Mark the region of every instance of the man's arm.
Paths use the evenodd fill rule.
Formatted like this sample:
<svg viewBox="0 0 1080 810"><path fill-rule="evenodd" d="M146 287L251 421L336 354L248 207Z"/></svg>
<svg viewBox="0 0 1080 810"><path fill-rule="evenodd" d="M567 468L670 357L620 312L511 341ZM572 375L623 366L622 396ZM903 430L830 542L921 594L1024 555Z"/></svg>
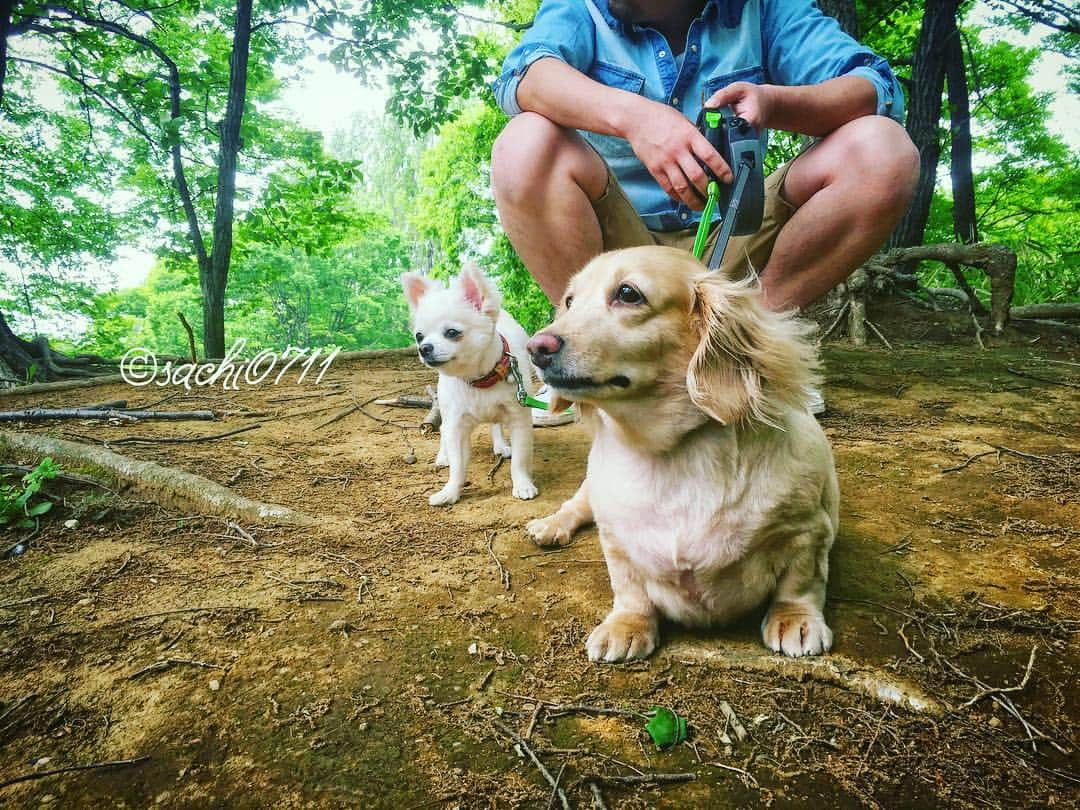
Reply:
<svg viewBox="0 0 1080 810"><path fill-rule="evenodd" d="M726 106L756 127L787 131L814 136L822 136L859 117L875 114L878 103L877 90L871 81L861 76L847 75L825 81L820 84L790 87L737 82L716 92L706 103L710 107Z"/></svg>
<svg viewBox="0 0 1080 810"><path fill-rule="evenodd" d="M706 163L722 181L730 182L731 174L725 162L691 122L678 110L627 91L605 86L556 58L543 58L533 64L517 86L517 103L522 110L535 112L562 126L625 138L629 142L635 153L666 193L697 209L702 207L709 180L694 156Z"/></svg>

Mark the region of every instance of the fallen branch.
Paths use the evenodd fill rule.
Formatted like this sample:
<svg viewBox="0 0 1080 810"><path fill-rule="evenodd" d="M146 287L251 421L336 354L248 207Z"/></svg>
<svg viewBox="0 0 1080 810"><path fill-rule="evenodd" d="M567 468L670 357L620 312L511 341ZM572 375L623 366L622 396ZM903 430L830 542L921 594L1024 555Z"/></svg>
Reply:
<svg viewBox="0 0 1080 810"><path fill-rule="evenodd" d="M0 422L17 421L36 422L40 421L70 419L117 419L125 421L148 420L200 420L211 421L217 419L213 411L149 411L79 408L44 409L37 408L18 411L0 411Z"/></svg>
<svg viewBox="0 0 1080 810"><path fill-rule="evenodd" d="M70 766L43 771L28 773L0 782L0 789L22 782L37 780L60 774L89 770L126 767L140 764L149 760L150 756L141 756L132 759L122 760L117 760L81 765Z"/></svg>
<svg viewBox="0 0 1080 810"><path fill-rule="evenodd" d="M18 433L0 430L0 449L53 457L59 463L78 467L87 465L98 468L117 483L129 486L132 490L146 492L162 503L172 504L197 513L230 518L247 523L276 523L297 526L312 526L318 523L315 518L285 506L248 499L207 478L152 462L133 459L102 448L68 441L36 433Z"/></svg>
<svg viewBox="0 0 1080 810"><path fill-rule="evenodd" d="M374 404L382 406L414 408L423 408L430 409L434 403L431 398L412 395L402 395L397 397L384 399L378 399L374 400Z"/></svg>

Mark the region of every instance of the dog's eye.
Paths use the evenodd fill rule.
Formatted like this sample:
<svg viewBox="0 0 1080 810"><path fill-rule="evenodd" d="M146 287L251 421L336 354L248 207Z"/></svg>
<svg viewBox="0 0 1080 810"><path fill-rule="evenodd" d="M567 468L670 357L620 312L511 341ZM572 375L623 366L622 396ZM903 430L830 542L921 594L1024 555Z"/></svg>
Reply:
<svg viewBox="0 0 1080 810"><path fill-rule="evenodd" d="M454 328L449 328L444 331L444 336L448 339L455 339L461 335L462 333L458 330Z"/></svg>
<svg viewBox="0 0 1080 810"><path fill-rule="evenodd" d="M564 306L566 309L570 308L573 301L573 295L567 295L564 301Z"/></svg>
<svg viewBox="0 0 1080 810"><path fill-rule="evenodd" d="M416 332L414 336L415 340L418 344L422 342L424 338L424 334L420 332Z"/></svg>
<svg viewBox="0 0 1080 810"><path fill-rule="evenodd" d="M615 300L621 303L629 305L638 305L644 303L645 299L639 291L629 284L623 284L618 289L615 295Z"/></svg>

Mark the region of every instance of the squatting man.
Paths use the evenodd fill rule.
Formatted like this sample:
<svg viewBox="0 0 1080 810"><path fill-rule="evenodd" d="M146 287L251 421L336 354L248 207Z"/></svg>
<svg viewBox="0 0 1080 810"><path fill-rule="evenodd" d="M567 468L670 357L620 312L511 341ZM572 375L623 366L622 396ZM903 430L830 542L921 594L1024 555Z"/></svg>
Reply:
<svg viewBox="0 0 1080 810"><path fill-rule="evenodd" d="M702 107L727 107L760 130L783 130L815 138L810 146L767 178L764 220L758 233L732 239L720 269L731 278L757 273L768 306L775 310L805 307L847 277L884 242L908 206L919 176L919 156L901 124L904 108L903 92L886 62L843 32L836 20L821 13L810 0L544 0L531 27L508 57L494 88L499 105L512 117L492 148L492 184L500 219L519 257L553 304L560 304L569 278L597 253L624 247L658 244L691 249L709 183L702 162L723 182L731 182L731 170L695 127ZM706 255L720 228L714 222ZM824 410L819 396L811 409Z"/></svg>

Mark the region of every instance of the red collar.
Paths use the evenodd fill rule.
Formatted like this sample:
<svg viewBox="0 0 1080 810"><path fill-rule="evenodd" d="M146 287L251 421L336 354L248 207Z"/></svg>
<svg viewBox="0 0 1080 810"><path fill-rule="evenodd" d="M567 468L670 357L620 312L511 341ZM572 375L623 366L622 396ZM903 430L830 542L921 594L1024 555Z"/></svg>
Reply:
<svg viewBox="0 0 1080 810"><path fill-rule="evenodd" d="M469 381L471 386L482 389L490 388L507 378L511 369L512 358L507 340L500 334L503 352L493 369L485 375L475 380Z"/></svg>

